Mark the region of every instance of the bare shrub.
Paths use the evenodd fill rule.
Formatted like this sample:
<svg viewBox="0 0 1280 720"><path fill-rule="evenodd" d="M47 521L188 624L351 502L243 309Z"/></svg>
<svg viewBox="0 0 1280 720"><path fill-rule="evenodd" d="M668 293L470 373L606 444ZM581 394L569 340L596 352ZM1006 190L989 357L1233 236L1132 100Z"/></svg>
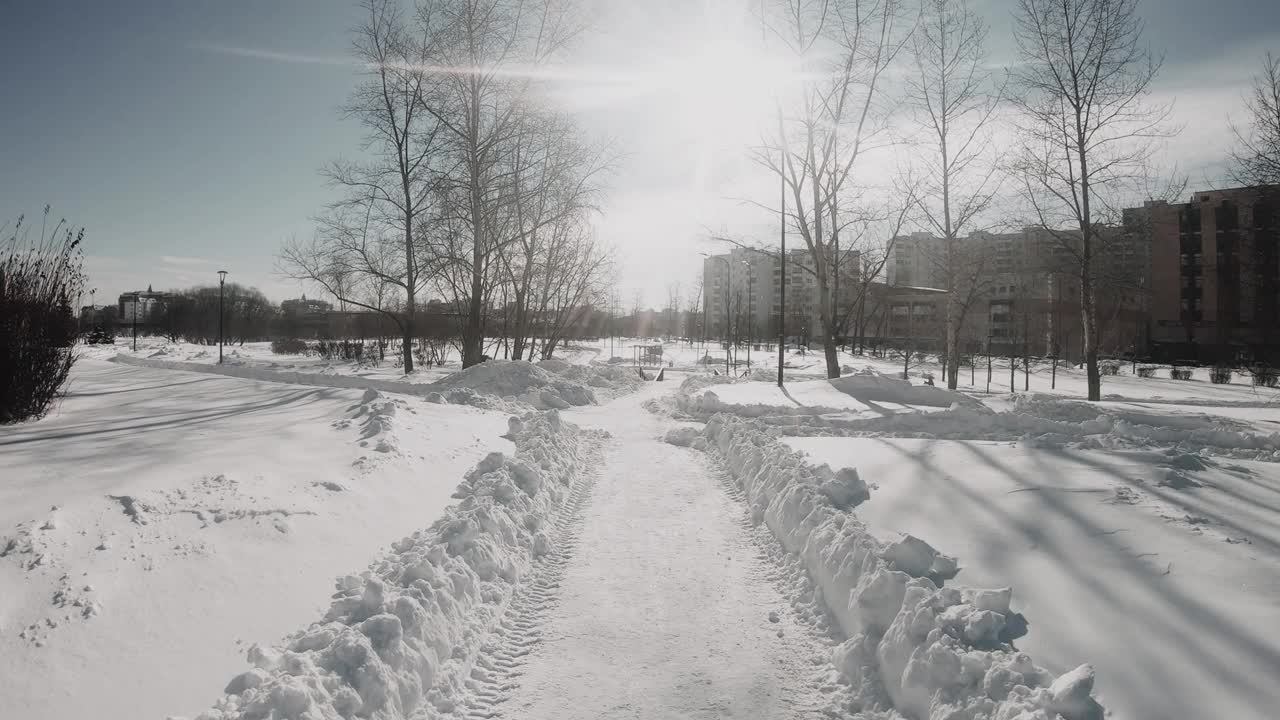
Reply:
<svg viewBox="0 0 1280 720"><path fill-rule="evenodd" d="M1280 386L1280 369L1260 364L1251 368L1250 372L1254 386L1274 388Z"/></svg>
<svg viewBox="0 0 1280 720"><path fill-rule="evenodd" d="M1175 380L1191 380L1193 371L1192 368L1186 367L1175 367L1170 369L1170 377Z"/></svg>
<svg viewBox="0 0 1280 720"><path fill-rule="evenodd" d="M1216 366L1210 370L1210 378L1212 383L1217 384L1230 384L1233 376L1233 368L1226 366Z"/></svg>
<svg viewBox="0 0 1280 720"><path fill-rule="evenodd" d="M71 303L83 292L84 278L80 246L84 230L74 231L61 220L47 236L42 226L39 242L27 243L29 228L20 216L9 237L0 242L0 379L0 425L42 417L62 390L75 359L73 348L78 334ZM44 214L47 219L49 209L46 205Z"/></svg>
<svg viewBox="0 0 1280 720"><path fill-rule="evenodd" d="M271 349L274 354L303 355L307 352L307 344L304 340L298 339L281 339L272 341Z"/></svg>

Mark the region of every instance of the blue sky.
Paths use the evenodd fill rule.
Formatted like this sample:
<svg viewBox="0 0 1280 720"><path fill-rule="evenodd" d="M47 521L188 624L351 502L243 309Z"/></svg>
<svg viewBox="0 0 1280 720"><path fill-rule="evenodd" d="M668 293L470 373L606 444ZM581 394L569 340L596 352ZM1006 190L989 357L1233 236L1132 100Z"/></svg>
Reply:
<svg viewBox="0 0 1280 720"><path fill-rule="evenodd" d="M356 68L336 63L287 62L227 52L230 47L341 60L350 45L348 30L361 19L356 2L344 0L195 0L92 2L0 0L0 82L5 110L0 113L0 223L38 215L44 204L87 230L88 269L100 301L137 286L176 287L215 280L218 268L280 300L302 289L273 274L274 256L282 240L312 233L311 217L333 196L316 171L331 159L359 152L359 129L338 111L354 81ZM599 224L600 235L615 243L622 263L619 293L627 304L635 289L644 290L650 303L662 302L670 280L690 286L708 245L700 239L707 228L764 233L763 224L737 199L755 192L748 165L724 133L691 126L673 107L694 107L687 96L655 94L596 102L570 88L566 96L592 134L612 137L627 154ZM1175 120L1186 127L1169 151L1196 187L1216 178L1228 145L1225 126L1266 50L1280 54L1280 4L1247 0L1146 0L1147 41L1168 54L1158 91L1177 101ZM574 61L595 67L628 69L700 55L707 33L741 32L751 21L740 11L758 0L588 0L594 28L574 50ZM974 0L991 25L993 61L1008 60L1011 0Z"/></svg>

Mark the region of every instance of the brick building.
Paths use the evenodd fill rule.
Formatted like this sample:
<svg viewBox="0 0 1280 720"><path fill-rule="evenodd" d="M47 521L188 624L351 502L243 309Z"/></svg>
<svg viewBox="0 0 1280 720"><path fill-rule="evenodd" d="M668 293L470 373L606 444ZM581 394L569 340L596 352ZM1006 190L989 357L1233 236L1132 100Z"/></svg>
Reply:
<svg viewBox="0 0 1280 720"><path fill-rule="evenodd" d="M1180 204L1149 203L1143 208L1152 246L1152 337L1154 354L1162 360L1192 360L1205 363L1280 359L1280 186L1196 192L1189 202Z"/></svg>

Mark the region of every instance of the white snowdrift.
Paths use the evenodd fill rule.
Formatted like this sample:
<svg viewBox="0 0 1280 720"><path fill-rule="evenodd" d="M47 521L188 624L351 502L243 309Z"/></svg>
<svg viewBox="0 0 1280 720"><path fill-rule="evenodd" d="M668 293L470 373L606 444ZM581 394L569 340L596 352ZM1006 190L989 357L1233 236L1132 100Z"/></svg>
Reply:
<svg viewBox="0 0 1280 720"><path fill-rule="evenodd" d="M977 405L976 401L961 393L940 387L920 384L914 385L903 379L882 374L868 367L860 371L827 381L834 387L844 393L863 401L882 402L899 404L938 407L946 408L958 403L962 405Z"/></svg>
<svg viewBox="0 0 1280 720"><path fill-rule="evenodd" d="M953 407L975 407L979 404L968 396L939 387L916 385L866 369L840 378L790 382L785 389L776 388L771 377L763 381L734 382L714 376L691 378L682 384L676 403L680 410L696 416L709 417L719 412L726 412L745 417L771 417L780 418L834 415L872 419L891 414ZM706 389L730 381L730 386Z"/></svg>
<svg viewBox="0 0 1280 720"><path fill-rule="evenodd" d="M432 402L463 405L506 412L525 412L531 409L563 409L574 406L596 404L596 389L614 396L634 390L641 381L625 369L603 366L576 366L561 360L545 361L537 365L520 361L491 360L455 373L436 382L428 384L337 374L303 372L243 365L218 365L157 359L118 354L111 361L128 365L199 372L266 381L310 386L365 389L420 396Z"/></svg>
<svg viewBox="0 0 1280 720"><path fill-rule="evenodd" d="M978 404L957 405L933 412L895 412L871 416L846 412L822 414L757 412L753 409L726 405L710 390L699 396L677 396L677 405L687 413L704 418L721 411L745 417L754 417L788 435L887 435L896 437L1033 442L1045 446L1062 446L1072 442L1083 447L1168 447L1179 453L1195 453L1280 463L1280 433L1266 433L1245 422L1217 416L1155 414L1127 408L1064 400L1044 395L1019 396L1011 409L999 412Z"/></svg>
<svg viewBox="0 0 1280 720"><path fill-rule="evenodd" d="M835 662L855 688L861 688L868 709L894 709L916 720L1048 720L1060 715L1068 720L1101 719L1103 710L1091 696L1094 672L1087 664L1057 678L1008 643L1026 630L1022 617L1010 611L1011 588L988 590L938 586L958 572L955 559L939 553L920 539L907 535L889 544L875 537L847 510L868 497L866 487L853 471L833 472L826 465L814 467L775 438L777 431L758 421L722 414L714 416L703 431L707 446L721 460L746 494L754 519L765 522L787 551L796 552L822 591L826 604L849 639L836 649ZM693 443L682 431L671 440ZM888 697L879 697L879 686Z"/></svg>
<svg viewBox="0 0 1280 720"><path fill-rule="evenodd" d="M599 432L579 430L551 410L511 422L516 446L514 457L492 452L467 475L454 496L461 500L430 528L396 542L386 556L363 573L339 578L331 607L322 620L291 636L280 648L253 647L247 655L254 667L230 680L225 697L199 718L210 720L265 718L406 718L417 712L449 712L484 638L536 556L547 553L555 539L548 534L552 520L590 462Z"/></svg>

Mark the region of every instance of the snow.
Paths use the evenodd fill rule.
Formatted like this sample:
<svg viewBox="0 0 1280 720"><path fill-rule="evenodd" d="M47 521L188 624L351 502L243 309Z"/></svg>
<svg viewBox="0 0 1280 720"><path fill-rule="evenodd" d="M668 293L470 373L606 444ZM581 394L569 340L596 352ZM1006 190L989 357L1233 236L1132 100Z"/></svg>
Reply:
<svg viewBox="0 0 1280 720"><path fill-rule="evenodd" d="M484 637L537 555L548 552L559 538L549 537L550 525L579 484L584 470L592 465L594 433L580 431L553 411L524 418L511 458L497 451L486 456L467 474L453 496L461 500L428 528L393 543L389 553L363 573L339 578L333 602L321 620L293 634L281 648L252 647L248 657L254 666L229 681L226 696L200 719L282 717L407 717L418 712L451 712L456 692L469 675Z"/></svg>
<svg viewBox="0 0 1280 720"><path fill-rule="evenodd" d="M257 364L212 364L118 354L109 358L114 362L141 367L182 370L289 384L337 388L358 388L422 396L435 403L459 404L507 412L520 412L532 409L562 409L596 402L597 391L609 397L634 390L642 380L623 368L600 366L572 366L559 361L545 361L539 364L518 361L492 360L445 375L430 383L417 382L421 376L400 377L389 379L354 374L302 372Z"/></svg>
<svg viewBox="0 0 1280 720"><path fill-rule="evenodd" d="M306 387L83 360L75 366L68 396L41 421L0 428L0 644L0 691L5 717L156 717L201 711L216 698L252 643L271 643L318 613L335 575L361 566L390 541L429 524L449 503L459 477L489 451L508 451L507 415L425 403L413 397L366 397L358 390ZM374 416L392 420L375 435L363 439L362 422ZM380 441L395 441L398 453L375 452Z"/></svg>
<svg viewBox="0 0 1280 720"><path fill-rule="evenodd" d="M665 445L657 439L666 423L638 411L639 397L609 407L568 413L579 422L602 426L612 434L581 517L574 522L576 551L533 604L538 614L536 629L507 636L528 655L495 663L476 688L473 717L500 710L503 716L540 720L591 720L608 717L701 718L745 717L780 718L817 716L840 699L817 689L833 682L830 640L789 607L791 599L765 577L778 569L761 551L744 519L744 507L725 491L721 477L704 454Z"/></svg>
<svg viewBox="0 0 1280 720"><path fill-rule="evenodd" d="M1205 717L1268 718L1279 704L1280 638L1262 628L1280 628L1280 505L1274 501L1280 484L1280 464L1251 461L1208 462L1208 470L1186 470L1205 487L1180 490L1158 486L1170 466L1186 465L1188 456L1149 451L1110 452L1038 448L1028 443L888 438L787 438L785 443L832 467L854 466L875 488L855 513L873 532L918 534L959 557L962 582L982 587L1013 586L1013 607L1030 619L1030 633L1015 644L1053 672L1063 672L1087 661L1098 670L1096 689L1104 704L1121 718Z"/></svg>
<svg viewBox="0 0 1280 720"><path fill-rule="evenodd" d="M871 371L866 371L831 380L819 379L789 383L781 389L771 379L718 384L696 396L691 393L693 386L683 387L681 392L691 398L681 406L686 410L704 416L725 412L747 417L839 414L843 419L874 419L896 413L947 409L954 404L976 405L975 401L964 395L941 388L913 384Z"/></svg>
<svg viewBox="0 0 1280 720"><path fill-rule="evenodd" d="M831 469L813 468L774 438L765 424L722 414L712 418L705 431L712 448L742 488L757 520L764 521L785 548L799 555L847 638L836 651L836 663L852 686L865 688L878 679L893 708L915 718L1049 717L1045 713L1068 710L1049 687L1056 677L1008 644L1016 638L1003 634L1012 617L974 605L975 592L951 586L939 587L957 569L954 561L917 537L908 536L886 543L876 538L847 509L836 506L819 490ZM1093 719L1093 713L1069 711L1068 720ZM875 706L881 699L864 690L862 704Z"/></svg>
<svg viewBox="0 0 1280 720"><path fill-rule="evenodd" d="M845 377L826 380L821 353L788 352L786 389L774 385L776 353L753 352L753 372L713 375L700 344L664 343L665 383L642 375L609 340L575 344L538 363L493 360L462 371L455 358L405 377L396 368L272 355L266 343L230 348L221 366L215 349L144 338L135 354L124 346L84 348L69 395L49 418L0 430L0 586L21 591L0 593L0 692L6 711L22 717L394 718L797 717L1082 720L1178 717L1266 718L1279 706L1280 624L1280 391L1230 384L1119 375L1103 377L1104 402L1085 403L1081 370L1033 366L1029 392L1007 393L1008 365L997 359L990 395L982 369L955 392L921 383L937 366L914 363L905 382L899 360L839 354Z"/></svg>

